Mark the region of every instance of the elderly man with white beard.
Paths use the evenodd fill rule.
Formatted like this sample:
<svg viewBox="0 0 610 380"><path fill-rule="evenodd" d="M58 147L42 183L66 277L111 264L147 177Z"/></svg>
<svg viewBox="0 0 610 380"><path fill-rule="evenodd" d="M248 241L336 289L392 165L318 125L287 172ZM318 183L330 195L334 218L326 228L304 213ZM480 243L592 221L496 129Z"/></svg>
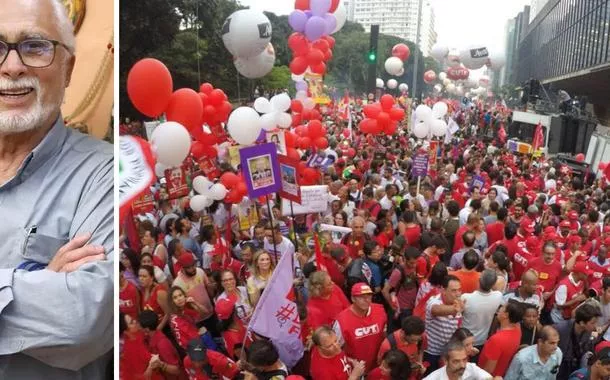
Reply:
<svg viewBox="0 0 610 380"><path fill-rule="evenodd" d="M113 158L111 145L98 141L65 127L60 112L65 90L69 84L75 61L75 39L72 25L61 2L57 0L0 0L0 379L108 379L113 340Z"/></svg>

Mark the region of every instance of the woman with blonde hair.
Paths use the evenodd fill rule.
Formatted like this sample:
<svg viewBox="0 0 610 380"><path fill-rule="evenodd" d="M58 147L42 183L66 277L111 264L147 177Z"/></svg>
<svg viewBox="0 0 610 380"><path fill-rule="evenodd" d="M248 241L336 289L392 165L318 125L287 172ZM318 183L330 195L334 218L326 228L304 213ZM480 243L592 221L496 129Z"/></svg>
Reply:
<svg viewBox="0 0 610 380"><path fill-rule="evenodd" d="M249 299L253 308L255 307L275 268L275 264L273 262L269 253L263 250L259 250L254 254L253 263L253 274L247 279L246 286Z"/></svg>

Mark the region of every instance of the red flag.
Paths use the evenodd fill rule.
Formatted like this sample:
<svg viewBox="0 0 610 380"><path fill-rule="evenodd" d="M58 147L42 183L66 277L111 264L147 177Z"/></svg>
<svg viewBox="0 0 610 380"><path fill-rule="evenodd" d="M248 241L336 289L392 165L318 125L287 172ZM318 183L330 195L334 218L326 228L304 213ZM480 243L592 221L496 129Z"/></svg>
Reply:
<svg viewBox="0 0 610 380"><path fill-rule="evenodd" d="M326 270L326 266L324 264L324 258L323 258L320 245L318 235L316 232L313 236L314 240L315 257L316 263L316 268L318 271L322 270Z"/></svg>
<svg viewBox="0 0 610 380"><path fill-rule="evenodd" d="M541 123L538 123L538 124L535 131L534 136L532 143L533 151L535 151L542 147L544 143L544 136Z"/></svg>
<svg viewBox="0 0 610 380"><path fill-rule="evenodd" d="M130 208L126 213L124 220L124 226L126 235L129 242L129 247L139 254L141 250L141 243L137 227L136 228L133 212Z"/></svg>

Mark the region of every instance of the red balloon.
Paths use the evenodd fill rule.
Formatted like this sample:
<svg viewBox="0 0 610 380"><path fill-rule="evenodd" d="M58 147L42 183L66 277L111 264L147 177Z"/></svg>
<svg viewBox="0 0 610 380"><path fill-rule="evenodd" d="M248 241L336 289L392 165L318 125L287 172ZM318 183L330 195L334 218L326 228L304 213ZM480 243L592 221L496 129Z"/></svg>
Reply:
<svg viewBox="0 0 610 380"><path fill-rule="evenodd" d="M307 109L303 109L302 113L301 114L302 121L310 120L312 119L311 115L312 116L311 110Z"/></svg>
<svg viewBox="0 0 610 380"><path fill-rule="evenodd" d="M598 165L598 170L603 171L605 170L608 164L603 162L600 162Z"/></svg>
<svg viewBox="0 0 610 380"><path fill-rule="evenodd" d="M248 192L247 187L244 181L240 179L240 182L238 182L234 190L235 190L240 194L243 196L247 195Z"/></svg>
<svg viewBox="0 0 610 380"><path fill-rule="evenodd" d="M332 50L328 50L324 52L324 62L328 62L328 61L332 60L333 56Z"/></svg>
<svg viewBox="0 0 610 380"><path fill-rule="evenodd" d="M208 95L213 91L214 87L209 83L203 83L200 87L200 92L206 95Z"/></svg>
<svg viewBox="0 0 610 380"><path fill-rule="evenodd" d="M295 128L295 134L296 132L297 136L302 137L308 136L308 131L307 127L303 125L300 125Z"/></svg>
<svg viewBox="0 0 610 380"><path fill-rule="evenodd" d="M390 118L395 121L400 121L404 118L405 114L405 113L404 109L400 108L392 108L389 113L390 114Z"/></svg>
<svg viewBox="0 0 610 380"><path fill-rule="evenodd" d="M308 136L312 139L314 139L325 136L321 122L317 120L313 120L308 123Z"/></svg>
<svg viewBox="0 0 610 380"><path fill-rule="evenodd" d="M197 159L199 159L204 156L205 152L206 145L198 141L196 141L191 144L191 149L190 151L193 156Z"/></svg>
<svg viewBox="0 0 610 380"><path fill-rule="evenodd" d="M339 5L340 1L341 0L331 0L331 6L329 12L330 13L334 13L337 9Z"/></svg>
<svg viewBox="0 0 610 380"><path fill-rule="evenodd" d="M309 167L304 170L303 171L302 175L304 179L308 182L313 183L315 183L319 177L319 172L316 170L310 167Z"/></svg>
<svg viewBox="0 0 610 380"><path fill-rule="evenodd" d="M307 57L307 59L310 66L314 66L320 64L324 59L324 54L321 50L314 48L313 48L308 52Z"/></svg>
<svg viewBox="0 0 610 380"><path fill-rule="evenodd" d="M231 189L227 194L224 199L224 202L230 204L240 204L243 199L244 195L240 194L238 190L236 189Z"/></svg>
<svg viewBox="0 0 610 380"><path fill-rule="evenodd" d="M580 153L575 156L576 161L580 163L585 161L585 155L582 153Z"/></svg>
<svg viewBox="0 0 610 380"><path fill-rule="evenodd" d="M200 96L203 107L207 106L209 103L209 99L207 94L200 92L199 95Z"/></svg>
<svg viewBox="0 0 610 380"><path fill-rule="evenodd" d="M385 112L381 112L376 119L378 124L383 128L384 128L390 123L391 119L389 114Z"/></svg>
<svg viewBox="0 0 610 380"><path fill-rule="evenodd" d="M220 182L228 189L233 189L239 182L240 184L240 178L235 174L231 172L226 172L220 176Z"/></svg>
<svg viewBox="0 0 610 380"><path fill-rule="evenodd" d="M293 52L295 56L302 56L307 54L310 48L309 42L305 36L301 33L296 33L296 32L290 35L287 42L289 47Z"/></svg>
<svg viewBox="0 0 610 380"><path fill-rule="evenodd" d="M300 113L293 113L292 116L292 126L295 127L301 124L302 118Z"/></svg>
<svg viewBox="0 0 610 380"><path fill-rule="evenodd" d="M226 95L224 93L221 89L214 89L209 95L209 103L214 106L216 107L221 105L226 99Z"/></svg>
<svg viewBox="0 0 610 380"><path fill-rule="evenodd" d="M324 149L328 148L328 140L324 137L318 137L314 142L315 146L319 149L325 150Z"/></svg>
<svg viewBox="0 0 610 380"><path fill-rule="evenodd" d="M315 109L312 109L310 112L310 120L317 120L321 121L322 119L322 117L319 111Z"/></svg>
<svg viewBox="0 0 610 380"><path fill-rule="evenodd" d="M217 137L214 134L210 133L206 133L202 131L202 133L198 136L197 140L204 144L205 145L209 146L214 145L218 143Z"/></svg>
<svg viewBox="0 0 610 380"><path fill-rule="evenodd" d="M366 134L373 133L378 133L379 129L377 125L377 120L369 118L362 120L359 125L359 128L361 132Z"/></svg>
<svg viewBox="0 0 610 380"><path fill-rule="evenodd" d="M392 50L392 56L400 58L403 62L408 60L410 54L410 50L408 46L405 44L400 43L400 44L395 45Z"/></svg>
<svg viewBox="0 0 610 380"><path fill-rule="evenodd" d="M215 117L216 113L216 109L215 107L211 105L206 105L202 110L201 119L203 123L208 123L210 124L214 122Z"/></svg>
<svg viewBox="0 0 610 380"><path fill-rule="evenodd" d="M356 153L355 149L350 147L347 151L347 155L349 158L353 158L356 154Z"/></svg>
<svg viewBox="0 0 610 380"><path fill-rule="evenodd" d="M296 145L298 138L298 136L294 133L289 131L285 131L285 136L286 146L289 148L294 148Z"/></svg>
<svg viewBox="0 0 610 380"><path fill-rule="evenodd" d="M326 65L324 62L320 62L320 63L312 65L310 65L311 71L316 74L323 75L326 73Z"/></svg>
<svg viewBox="0 0 610 380"><path fill-rule="evenodd" d="M311 148L312 144L312 139L309 137L303 137L298 140L298 145L300 149L307 149Z"/></svg>
<svg viewBox="0 0 610 380"><path fill-rule="evenodd" d="M292 100L291 103L291 110L294 114L294 112L298 113L302 112L303 109L303 105L301 101L299 100Z"/></svg>
<svg viewBox="0 0 610 380"><path fill-rule="evenodd" d="M175 91L172 95L166 110L167 121L176 121L181 124L189 130L191 130L201 126L201 116L203 111L203 107L198 93L191 89L186 88Z"/></svg>
<svg viewBox="0 0 610 380"><path fill-rule="evenodd" d="M324 52L330 49L330 47L329 42L325 39L322 38L317 40L312 43L313 48L320 50L322 52Z"/></svg>
<svg viewBox="0 0 610 380"><path fill-rule="evenodd" d="M306 58L298 56L294 58L293 59L290 64L290 69L293 74L298 75L302 75L306 71L308 66L309 66Z"/></svg>
<svg viewBox="0 0 610 380"><path fill-rule="evenodd" d="M372 103L374 104L369 104L364 106L363 110L366 117L372 119L376 119L376 118L379 114L381 111L381 107L379 103Z"/></svg>
<svg viewBox="0 0 610 380"><path fill-rule="evenodd" d="M424 73L424 82L428 84L432 82L436 79L436 74L433 70L429 70Z"/></svg>
<svg viewBox="0 0 610 380"><path fill-rule="evenodd" d="M393 135L396 131L398 126L396 122L390 122L384 129L385 134L389 136Z"/></svg>
<svg viewBox="0 0 610 380"><path fill-rule="evenodd" d="M129 98L136 109L143 114L150 117L156 117L162 114L166 109L172 96L173 84L172 78L170 72L164 64L156 59L148 58L139 61L133 66L129 72L127 80L127 91Z"/></svg>
<svg viewBox="0 0 610 380"><path fill-rule="evenodd" d="M295 3L295 9L301 10L305 11L310 9L310 0L296 0Z"/></svg>
<svg viewBox="0 0 610 380"><path fill-rule="evenodd" d="M293 159L300 160L300 156L297 150L293 148L287 148L287 155L288 157Z"/></svg>
<svg viewBox="0 0 610 380"><path fill-rule="evenodd" d="M302 175L303 171L308 167L305 161L299 161L297 169L297 172Z"/></svg>
<svg viewBox="0 0 610 380"><path fill-rule="evenodd" d="M325 36L320 39L323 39L328 42L330 50L331 49L333 49L335 45L335 41L334 37L330 36Z"/></svg>
<svg viewBox="0 0 610 380"><path fill-rule="evenodd" d="M394 98L392 95L386 94L379 99L379 103L381 103L381 108L383 108L383 110L387 112L391 110L394 105Z"/></svg>

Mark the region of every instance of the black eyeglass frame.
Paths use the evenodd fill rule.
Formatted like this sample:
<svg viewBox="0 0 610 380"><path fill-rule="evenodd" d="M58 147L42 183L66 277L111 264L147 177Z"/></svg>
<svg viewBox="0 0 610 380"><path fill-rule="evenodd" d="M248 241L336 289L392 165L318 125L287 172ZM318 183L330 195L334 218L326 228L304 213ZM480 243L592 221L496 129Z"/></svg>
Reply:
<svg viewBox="0 0 610 380"><path fill-rule="evenodd" d="M5 57L0 60L0 66L3 65L11 51L15 50L20 59L22 64L27 67L34 68L46 68L50 66L54 63L55 58L57 54L57 46L61 46L65 48L71 55L72 53L71 48L65 44L59 41L55 40L40 38L30 38L19 42L14 43L10 43L5 41L0 40L0 44L5 44L8 48ZM49 64L44 66L32 66L25 63L20 51L19 50L19 46L25 42L30 42L32 41L43 41L52 43L53 47L53 56Z"/></svg>

